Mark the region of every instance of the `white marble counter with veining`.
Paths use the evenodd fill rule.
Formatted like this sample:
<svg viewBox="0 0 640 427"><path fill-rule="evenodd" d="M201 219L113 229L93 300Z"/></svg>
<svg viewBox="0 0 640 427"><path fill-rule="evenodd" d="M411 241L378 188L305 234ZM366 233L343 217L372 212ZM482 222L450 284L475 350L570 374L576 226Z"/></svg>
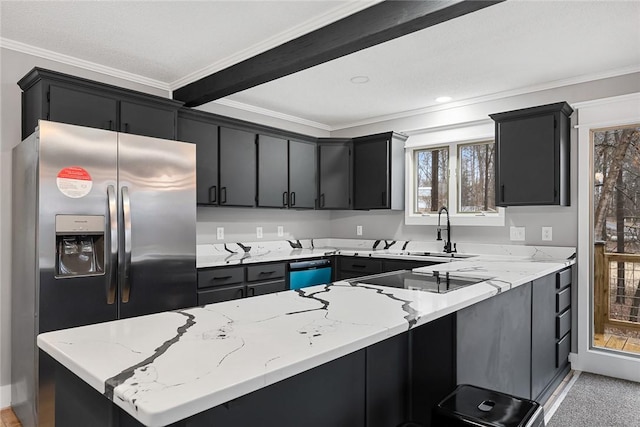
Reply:
<svg viewBox="0 0 640 427"><path fill-rule="evenodd" d="M391 288L344 281L250 298L46 333L38 336L38 346L146 426L162 426L172 423L325 363L446 315L572 264L573 260L556 260L560 253L544 254L534 251L528 256L521 254L496 254L425 267L421 271L454 271L458 274L492 279L445 294Z"/></svg>
<svg viewBox="0 0 640 427"><path fill-rule="evenodd" d="M294 240L236 243L204 244L197 245L197 268L215 267L277 261L287 261L296 259L313 258L337 254L342 255L395 258L444 262L452 260L439 257L430 257L421 255L425 252L441 252L443 245L441 241L432 241L428 242L418 241L369 240L345 239L303 239ZM548 260L565 259L575 252L574 248L560 247L538 247L532 246L458 243L458 253L464 254L502 256L526 259Z"/></svg>

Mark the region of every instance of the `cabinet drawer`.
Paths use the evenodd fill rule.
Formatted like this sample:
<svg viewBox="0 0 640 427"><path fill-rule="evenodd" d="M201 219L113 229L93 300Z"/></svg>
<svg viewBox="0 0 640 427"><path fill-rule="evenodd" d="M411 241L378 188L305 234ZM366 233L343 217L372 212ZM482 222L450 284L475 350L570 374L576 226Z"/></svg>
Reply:
<svg viewBox="0 0 640 427"><path fill-rule="evenodd" d="M562 289L570 285L571 284L572 274L572 270L573 269L569 268L557 273L556 278L557 282L556 283L556 288L558 289Z"/></svg>
<svg viewBox="0 0 640 427"><path fill-rule="evenodd" d="M556 294L556 314L560 313L570 306L571 300L571 288L566 288Z"/></svg>
<svg viewBox="0 0 640 427"><path fill-rule="evenodd" d="M285 264L281 263L277 264L267 264L261 265L247 266L247 281L261 281L273 279L282 278L285 276Z"/></svg>
<svg viewBox="0 0 640 427"><path fill-rule="evenodd" d="M569 309L557 316L556 321L556 339L559 339L565 336L565 335L571 328L571 310Z"/></svg>
<svg viewBox="0 0 640 427"><path fill-rule="evenodd" d="M284 291L286 290L286 284L285 280L279 280L263 283L247 285L247 297L262 295L272 293Z"/></svg>
<svg viewBox="0 0 640 427"><path fill-rule="evenodd" d="M564 366L567 361L570 350L571 338L570 340L571 334L567 334L565 337L556 344L556 368L560 368L560 367Z"/></svg>
<svg viewBox="0 0 640 427"><path fill-rule="evenodd" d="M198 292L198 305L202 306L203 305L243 298L245 290L245 284L241 285L235 285L216 288Z"/></svg>
<svg viewBox="0 0 640 427"><path fill-rule="evenodd" d="M203 288L228 285L238 283L242 283L244 280L244 267L234 267L230 268L220 268L198 271L198 288Z"/></svg>
<svg viewBox="0 0 640 427"><path fill-rule="evenodd" d="M379 273L382 272L382 261L378 259L363 258L355 257L351 257L347 258L340 258L340 270L347 271L363 273L362 275Z"/></svg>

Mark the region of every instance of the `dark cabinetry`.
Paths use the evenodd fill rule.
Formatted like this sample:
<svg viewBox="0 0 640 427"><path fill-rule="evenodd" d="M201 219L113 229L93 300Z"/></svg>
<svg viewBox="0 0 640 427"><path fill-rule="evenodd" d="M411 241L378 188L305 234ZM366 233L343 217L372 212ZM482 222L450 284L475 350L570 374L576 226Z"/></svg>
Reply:
<svg viewBox="0 0 640 427"><path fill-rule="evenodd" d="M200 205L217 205L219 200L218 193L218 126L210 121L207 117L187 110L180 110L178 117L178 140L196 144L196 155L197 195L197 203Z"/></svg>
<svg viewBox="0 0 640 427"><path fill-rule="evenodd" d="M318 163L319 185L318 196L319 200L318 204L320 209L351 209L351 193L352 189L351 182L351 150L352 144L351 140L339 139L321 139L318 145Z"/></svg>
<svg viewBox="0 0 640 427"><path fill-rule="evenodd" d="M394 209L399 210L404 209L404 143L406 137L392 132L353 138L353 209Z"/></svg>
<svg viewBox="0 0 640 427"><path fill-rule="evenodd" d="M182 104L177 101L132 91L101 83L39 68L35 68L17 83L23 91L22 98L22 134L23 138L29 135L35 130L38 120L42 119L77 125L168 139L176 139L176 127L177 111Z"/></svg>
<svg viewBox="0 0 640 427"><path fill-rule="evenodd" d="M568 268L560 272L533 281L532 292L532 361L531 374L532 378L531 395L532 399L541 399L556 376L567 366L570 346L571 312L570 306L571 300L571 286L572 269Z"/></svg>
<svg viewBox="0 0 640 427"><path fill-rule="evenodd" d="M270 136L258 135L258 185L257 206L264 207L314 208L316 197L316 149L314 143L295 141Z"/></svg>
<svg viewBox="0 0 640 427"><path fill-rule="evenodd" d="M341 256L339 256L337 264L337 270L335 276L336 280L342 280L366 276L379 273L403 270L409 270L420 267L436 264L436 262L430 261L421 261L394 259Z"/></svg>
<svg viewBox="0 0 640 427"><path fill-rule="evenodd" d="M254 206L255 202L256 188L256 134L248 131L223 127L219 128L219 204L231 206Z"/></svg>
<svg viewBox="0 0 640 427"><path fill-rule="evenodd" d="M470 384L513 395L530 398L531 372L531 282L508 291L459 311L457 315L457 384Z"/></svg>
<svg viewBox="0 0 640 427"><path fill-rule="evenodd" d="M198 305L202 305L282 291L287 289L284 263L262 263L249 266L222 267L198 270Z"/></svg>
<svg viewBox="0 0 640 427"><path fill-rule="evenodd" d="M570 116L573 111L566 102L489 115L495 122L496 154L496 206L552 205L568 206L570 202L569 190L570 186L569 162L570 144Z"/></svg>

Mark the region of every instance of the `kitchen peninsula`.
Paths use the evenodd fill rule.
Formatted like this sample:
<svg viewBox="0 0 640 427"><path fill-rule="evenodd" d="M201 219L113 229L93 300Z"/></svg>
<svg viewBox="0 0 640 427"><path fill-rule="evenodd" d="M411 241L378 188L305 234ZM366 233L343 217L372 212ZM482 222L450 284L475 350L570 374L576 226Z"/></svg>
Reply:
<svg viewBox="0 0 640 427"><path fill-rule="evenodd" d="M255 425L290 425L377 426L387 422L378 412L395 412L392 422L417 416L431 392L440 396L453 388L456 382L455 341L461 326L459 313L487 302L528 293L536 288L536 280L547 277L563 281L563 272L571 271L573 249L555 250L553 259L540 248L529 248L528 256L482 255L418 269L425 273L437 271L488 279L483 282L444 294L371 285L352 280L192 308L47 333L38 336L38 345L59 363L56 384L56 416L60 425L129 426L233 426ZM503 302L523 314L522 304ZM387 256L411 256L400 253L387 250ZM375 255L360 249L360 256ZM88 408L78 413L74 405ZM499 329L486 332L499 335Z"/></svg>

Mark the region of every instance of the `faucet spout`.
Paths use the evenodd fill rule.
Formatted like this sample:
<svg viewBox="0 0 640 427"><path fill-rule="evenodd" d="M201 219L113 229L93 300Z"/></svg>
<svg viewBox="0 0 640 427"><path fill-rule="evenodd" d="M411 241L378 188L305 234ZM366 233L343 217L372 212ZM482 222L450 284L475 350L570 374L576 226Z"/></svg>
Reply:
<svg viewBox="0 0 640 427"><path fill-rule="evenodd" d="M446 214L447 238L444 244L444 253L452 253L456 252L456 245L451 243L451 229L449 213L447 208L443 206L438 212L438 217L437 240L442 240L441 233L441 215L444 211Z"/></svg>

